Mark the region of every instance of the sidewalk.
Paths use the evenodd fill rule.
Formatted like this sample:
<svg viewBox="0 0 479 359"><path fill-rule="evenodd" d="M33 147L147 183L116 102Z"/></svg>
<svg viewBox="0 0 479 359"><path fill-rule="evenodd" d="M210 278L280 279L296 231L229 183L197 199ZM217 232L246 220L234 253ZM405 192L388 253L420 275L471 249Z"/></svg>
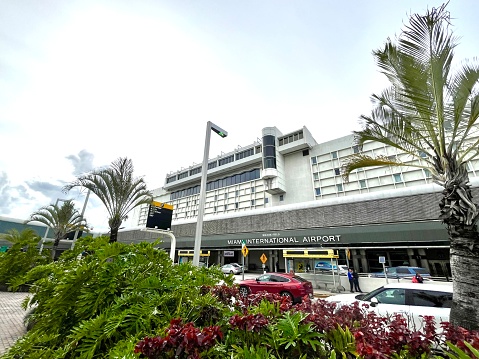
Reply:
<svg viewBox="0 0 479 359"><path fill-rule="evenodd" d="M21 306L21 304L25 298L29 295L29 293L19 292L14 293L12 292L0 292L0 355L3 355L26 331L23 322L25 311Z"/></svg>

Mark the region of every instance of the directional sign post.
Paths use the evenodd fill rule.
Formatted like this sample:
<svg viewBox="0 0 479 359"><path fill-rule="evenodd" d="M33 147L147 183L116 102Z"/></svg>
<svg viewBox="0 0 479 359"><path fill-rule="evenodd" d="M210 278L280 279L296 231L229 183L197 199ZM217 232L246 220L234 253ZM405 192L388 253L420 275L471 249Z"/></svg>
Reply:
<svg viewBox="0 0 479 359"><path fill-rule="evenodd" d="M244 240L242 242L242 247L241 251L243 255L242 262L242 280L244 280L244 274L245 258L248 254L249 251Z"/></svg>
<svg viewBox="0 0 479 359"><path fill-rule="evenodd" d="M265 254L263 253L260 258L260 259L262 262L263 271L265 274L265 264L267 261L268 260Z"/></svg>

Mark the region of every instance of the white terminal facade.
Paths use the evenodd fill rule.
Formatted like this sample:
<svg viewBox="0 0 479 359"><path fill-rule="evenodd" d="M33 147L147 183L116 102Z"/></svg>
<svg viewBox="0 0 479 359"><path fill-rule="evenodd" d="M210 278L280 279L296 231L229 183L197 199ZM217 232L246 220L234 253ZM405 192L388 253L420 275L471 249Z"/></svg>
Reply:
<svg viewBox="0 0 479 359"><path fill-rule="evenodd" d="M447 231L438 220L440 187L432 183L431 174L426 170L413 167L397 167L385 166L355 170L346 183L341 176L341 166L346 157L358 152L373 156L383 155L414 164L422 161L377 142L366 142L361 150L354 143L353 135L318 144L306 127L284 135L276 126L262 129L261 140L209 160L208 167L202 251L210 251L209 263L221 264L241 261L241 243L246 242L250 251L246 262L253 269L261 264L258 259L264 252L268 256L270 269L279 264L281 270L290 265L296 269L315 266L315 260L301 258L289 263L282 257L282 249L309 250L331 248L339 250L341 264L346 263L363 272L381 269L377 263L378 256L386 256L388 265L410 265L427 266L435 275L449 275ZM188 168L167 174L163 188L154 189L154 200L173 205L172 231L179 239L179 250L193 250L195 234L190 231L197 219L202 164L195 164ZM479 164L477 160L467 164L475 198ZM149 207L142 207L132 215L139 226L145 226ZM128 240L128 234L124 233L123 240Z"/></svg>

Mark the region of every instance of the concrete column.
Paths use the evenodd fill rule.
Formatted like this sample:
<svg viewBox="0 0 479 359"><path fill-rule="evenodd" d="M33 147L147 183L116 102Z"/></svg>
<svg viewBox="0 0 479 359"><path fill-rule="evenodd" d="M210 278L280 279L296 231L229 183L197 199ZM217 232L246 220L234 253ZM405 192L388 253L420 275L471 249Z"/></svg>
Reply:
<svg viewBox="0 0 479 359"><path fill-rule="evenodd" d="M410 249L407 249L408 258L409 266L418 266L417 263L417 261L414 253L414 249L408 248Z"/></svg>

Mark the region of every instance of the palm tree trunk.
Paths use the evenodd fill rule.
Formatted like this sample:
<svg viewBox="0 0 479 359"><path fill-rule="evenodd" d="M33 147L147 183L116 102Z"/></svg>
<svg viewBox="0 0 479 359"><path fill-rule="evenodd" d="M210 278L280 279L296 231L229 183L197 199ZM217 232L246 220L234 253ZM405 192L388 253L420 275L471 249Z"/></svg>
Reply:
<svg viewBox="0 0 479 359"><path fill-rule="evenodd" d="M118 227L116 228L111 228L109 243L112 243L117 242L118 232L119 228Z"/></svg>
<svg viewBox="0 0 479 359"><path fill-rule="evenodd" d="M479 244L477 230L475 226L467 231L462 230L462 236L458 236L456 230L454 234L449 231L451 243L450 252L450 258L454 290L453 302L450 315L450 321L453 325L460 326L469 330L479 330Z"/></svg>
<svg viewBox="0 0 479 359"><path fill-rule="evenodd" d="M58 238L56 238L53 244L52 249L52 259L54 262L56 255L56 254L58 247L60 239Z"/></svg>
<svg viewBox="0 0 479 359"><path fill-rule="evenodd" d="M454 325L470 330L479 330L479 235L476 224L478 216L478 206L473 202L472 193L470 189L468 176L465 166L460 166L454 161L449 160L449 169L445 172L447 179L444 184L443 197L439 204L441 212L440 219L446 224L450 241L450 260L453 284L453 301L450 314L450 322Z"/></svg>

